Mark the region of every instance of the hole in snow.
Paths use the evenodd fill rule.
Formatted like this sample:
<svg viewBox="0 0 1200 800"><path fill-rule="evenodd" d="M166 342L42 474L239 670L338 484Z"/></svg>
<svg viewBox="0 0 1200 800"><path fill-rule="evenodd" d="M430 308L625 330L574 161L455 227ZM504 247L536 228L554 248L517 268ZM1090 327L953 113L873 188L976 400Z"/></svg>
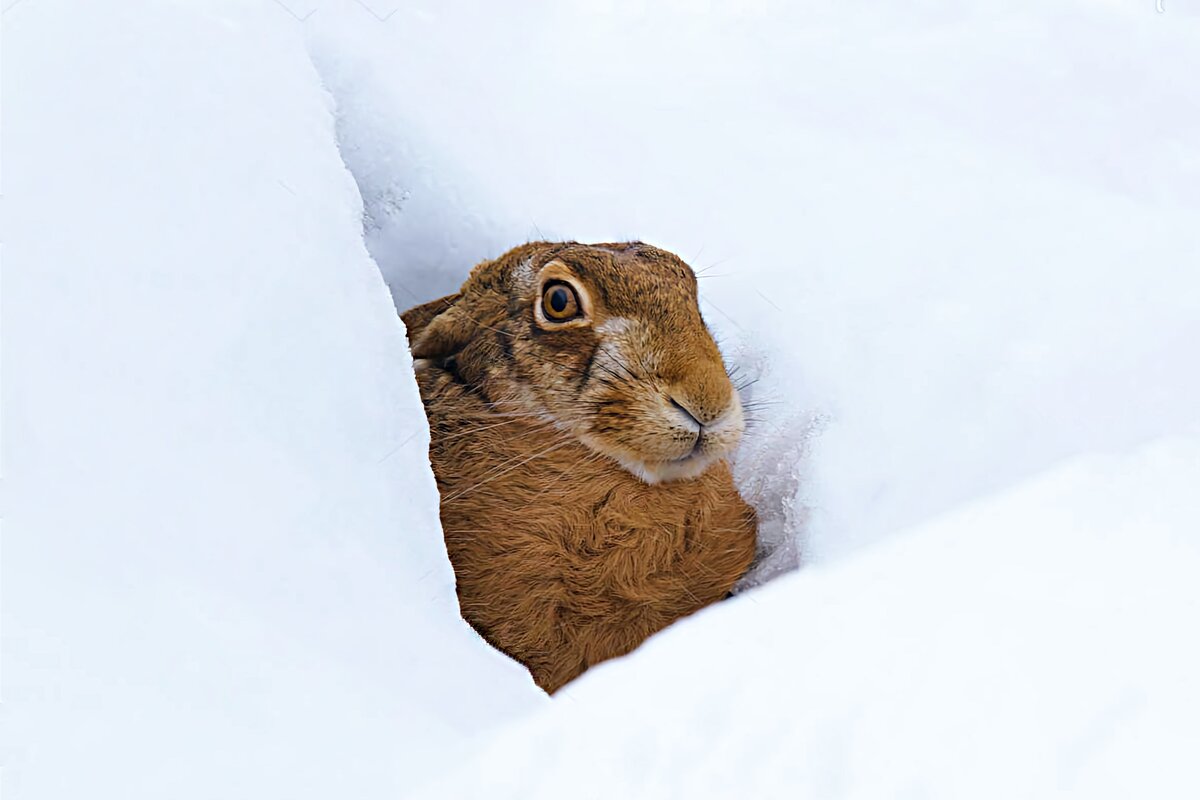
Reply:
<svg viewBox="0 0 1200 800"><path fill-rule="evenodd" d="M556 238L553 233L503 222L492 211L501 207L451 164L439 160L437 143L396 109L399 105L384 86L349 67L345 59L317 55L313 59L334 101L337 138L342 159L358 186L363 206L363 234L367 247L381 271L399 312L457 291L470 268L528 239ZM734 464L735 479L743 497L757 509L759 525L757 558L734 592L750 588L797 568L812 510L806 498L811 447L827 420L813 411L786 409L778 380L751 333L723 323L721 313L704 302L704 264L693 264L701 280L701 309L717 336L746 409L747 429Z"/></svg>

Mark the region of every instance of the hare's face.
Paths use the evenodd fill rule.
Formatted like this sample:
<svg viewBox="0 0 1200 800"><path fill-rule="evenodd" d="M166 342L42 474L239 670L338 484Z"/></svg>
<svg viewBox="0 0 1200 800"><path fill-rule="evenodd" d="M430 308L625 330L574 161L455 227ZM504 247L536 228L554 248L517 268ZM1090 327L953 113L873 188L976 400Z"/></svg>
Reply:
<svg viewBox="0 0 1200 800"><path fill-rule="evenodd" d="M509 299L503 324L510 334L513 369L539 410L596 452L608 456L647 483L693 478L734 449L744 428L742 408L717 347L703 321L698 308L696 279L691 269L675 255L640 243L613 245L549 245L521 248L503 273Z"/></svg>

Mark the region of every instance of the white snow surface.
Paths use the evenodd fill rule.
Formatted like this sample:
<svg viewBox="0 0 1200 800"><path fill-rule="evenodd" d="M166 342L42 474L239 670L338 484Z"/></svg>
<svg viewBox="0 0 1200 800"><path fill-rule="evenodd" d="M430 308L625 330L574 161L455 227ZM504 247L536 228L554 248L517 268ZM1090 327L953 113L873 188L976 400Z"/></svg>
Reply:
<svg viewBox="0 0 1200 800"><path fill-rule="evenodd" d="M16 0L2 19L2 562L0 790L8 797L835 797L1196 797L1200 656L1193 631L1200 607L1200 92L1200 7L1192 0L1015 0L1011 3L560 0L511 4L422 0ZM762 558L737 597L690 618L548 699L458 618L400 310L455 289L473 264L530 238L641 239L676 251L701 272L702 309L741 378L752 422L735 468L761 518Z"/></svg>
<svg viewBox="0 0 1200 800"><path fill-rule="evenodd" d="M428 438L403 333L382 280L362 245L358 193L338 157L330 106L298 33L277 23L277 9L203 4L31 2L8 11L5 22L4 473L7 499L3 532L3 794L15 798L393 797L422 776L449 768L457 748L508 717L546 701L523 669L491 649L460 619L437 519L436 491L425 454Z"/></svg>

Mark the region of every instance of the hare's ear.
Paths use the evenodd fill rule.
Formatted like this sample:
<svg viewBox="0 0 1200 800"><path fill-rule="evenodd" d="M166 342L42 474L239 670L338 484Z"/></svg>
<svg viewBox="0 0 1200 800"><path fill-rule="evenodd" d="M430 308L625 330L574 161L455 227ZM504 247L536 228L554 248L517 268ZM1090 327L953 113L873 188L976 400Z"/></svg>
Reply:
<svg viewBox="0 0 1200 800"><path fill-rule="evenodd" d="M407 336L411 347L418 339L430 322L438 316L449 309L460 300L461 294L455 293L412 308L402 313L401 318L405 325Z"/></svg>
<svg viewBox="0 0 1200 800"><path fill-rule="evenodd" d="M439 359L446 358L463 349L474 335L478 325L469 313L461 307L460 295L452 295L411 310L404 315L404 321L409 328L410 348L414 359Z"/></svg>

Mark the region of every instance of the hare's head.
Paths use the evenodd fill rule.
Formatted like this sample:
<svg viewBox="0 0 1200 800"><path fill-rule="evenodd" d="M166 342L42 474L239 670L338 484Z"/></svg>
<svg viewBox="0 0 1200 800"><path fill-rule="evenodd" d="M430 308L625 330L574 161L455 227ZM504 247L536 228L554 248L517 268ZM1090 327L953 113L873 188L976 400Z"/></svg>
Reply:
<svg viewBox="0 0 1200 800"><path fill-rule="evenodd" d="M637 242L623 244L531 243L476 267L458 295L446 299L444 309L414 336L413 353L427 365L450 369L458 380L474 385L492 402L512 403L567 432L648 483L693 478L733 450L744 428L741 403L698 308L696 277L677 255Z"/></svg>

